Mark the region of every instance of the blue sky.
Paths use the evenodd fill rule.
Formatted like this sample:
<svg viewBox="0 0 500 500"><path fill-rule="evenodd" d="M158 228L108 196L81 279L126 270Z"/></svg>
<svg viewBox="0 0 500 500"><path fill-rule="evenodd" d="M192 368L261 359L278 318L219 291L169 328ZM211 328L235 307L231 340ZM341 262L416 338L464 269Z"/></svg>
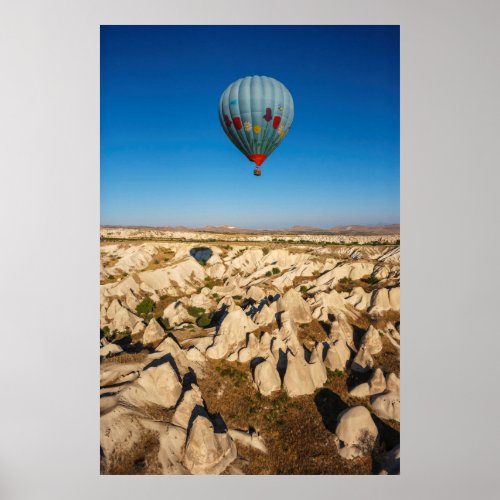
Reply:
<svg viewBox="0 0 500 500"><path fill-rule="evenodd" d="M399 112L399 26L102 26L101 31L101 223L119 225L184 225L194 227L227 224L240 227L277 229L299 224L328 228L337 225L399 223ZM263 165L261 178L252 176L253 165L227 138L218 121L219 96L229 84L241 77L255 74L275 77L289 89L294 99L295 117L290 133Z"/></svg>

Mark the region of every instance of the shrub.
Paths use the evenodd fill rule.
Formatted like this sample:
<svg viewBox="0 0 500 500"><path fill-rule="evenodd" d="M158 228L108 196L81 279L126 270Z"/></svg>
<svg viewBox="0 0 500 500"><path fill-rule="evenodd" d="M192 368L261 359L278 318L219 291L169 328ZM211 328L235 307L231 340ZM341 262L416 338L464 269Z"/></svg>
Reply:
<svg viewBox="0 0 500 500"><path fill-rule="evenodd" d="M204 313L205 313L205 309L203 308L196 307L192 306L189 306L187 309L188 315L189 313L192 317L197 318Z"/></svg>
<svg viewBox="0 0 500 500"><path fill-rule="evenodd" d="M196 322L198 326L202 328L206 328L210 325L211 321L211 318L206 314L202 314L197 318Z"/></svg>
<svg viewBox="0 0 500 500"><path fill-rule="evenodd" d="M268 254L270 250L268 250L270 249L266 247L264 248L263 249L263 254L266 255Z"/></svg>
<svg viewBox="0 0 500 500"><path fill-rule="evenodd" d="M153 311L155 305L154 301L150 298L146 297L138 304L136 308L136 312L141 316L145 316Z"/></svg>
<svg viewBox="0 0 500 500"><path fill-rule="evenodd" d="M232 379L233 379L235 385L238 386L245 380L247 379L247 378L246 374L239 370L231 367L221 368L222 367L217 367L216 369L222 377L228 377Z"/></svg>
<svg viewBox="0 0 500 500"><path fill-rule="evenodd" d="M235 300L241 300L242 298L242 296L240 295L235 295L231 297Z"/></svg>
<svg viewBox="0 0 500 500"><path fill-rule="evenodd" d="M352 279L348 277L344 277L339 280L339 283L345 285L351 285L352 283Z"/></svg>
<svg viewBox="0 0 500 500"><path fill-rule="evenodd" d="M164 330L170 330L171 328L169 322L170 321L166 318L161 317L157 319L158 323L162 326Z"/></svg>
<svg viewBox="0 0 500 500"><path fill-rule="evenodd" d="M113 330L113 342L118 342L129 337L130 337L131 333L130 329L127 327L122 331Z"/></svg>
<svg viewBox="0 0 500 500"><path fill-rule="evenodd" d="M308 289L307 286L303 285L300 288L300 292L302 293L306 293Z"/></svg>
<svg viewBox="0 0 500 500"><path fill-rule="evenodd" d="M269 277L272 276L272 273L273 272L269 271L265 273L265 276Z"/></svg>
<svg viewBox="0 0 500 500"><path fill-rule="evenodd" d="M279 268L275 267L273 268L272 269L272 273L274 274L278 274L282 271Z"/></svg>
<svg viewBox="0 0 500 500"><path fill-rule="evenodd" d="M379 281L379 279L374 276L370 276L366 278L364 278L361 280L371 285L374 285L378 283Z"/></svg>

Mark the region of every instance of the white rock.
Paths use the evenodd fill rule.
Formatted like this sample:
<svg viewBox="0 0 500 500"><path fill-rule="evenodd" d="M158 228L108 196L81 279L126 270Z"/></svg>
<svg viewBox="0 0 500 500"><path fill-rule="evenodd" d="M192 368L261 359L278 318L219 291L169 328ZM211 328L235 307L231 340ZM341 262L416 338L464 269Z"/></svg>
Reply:
<svg viewBox="0 0 500 500"><path fill-rule="evenodd" d="M246 337L246 333L253 331L258 328L240 307L228 313L223 320L211 347L206 350L206 356L213 359L221 359L229 353L235 352L245 341Z"/></svg>
<svg viewBox="0 0 500 500"><path fill-rule="evenodd" d="M390 289L386 288L382 288L374 291L372 296L371 305L368 312L373 315L381 315L388 311L392 311L399 312L400 308L400 287Z"/></svg>
<svg viewBox="0 0 500 500"><path fill-rule="evenodd" d="M386 381L383 374L382 370L379 368L377 368L372 375L369 381L361 384L353 388L349 393L351 396L358 397L366 397L372 395L378 394L384 392L386 388Z"/></svg>
<svg viewBox="0 0 500 500"><path fill-rule="evenodd" d="M113 300L108 308L106 312L106 315L109 320L113 320L116 314L122 307L120 303L117 299L113 299Z"/></svg>
<svg viewBox="0 0 500 500"><path fill-rule="evenodd" d="M190 389L183 393L182 399L178 405L172 418L172 423L181 427L187 430L194 409L197 406L204 409L204 402L199 388L197 385L193 384Z"/></svg>
<svg viewBox="0 0 500 500"><path fill-rule="evenodd" d="M374 365L374 361L371 355L369 350L366 346L362 346L359 350L354 359L351 365L351 370L361 373L365 373L371 370Z"/></svg>
<svg viewBox="0 0 500 500"><path fill-rule="evenodd" d="M264 303L258 307L256 312L253 316L252 319L256 325L261 326L265 326L271 323L275 320L275 308L270 307Z"/></svg>
<svg viewBox="0 0 500 500"><path fill-rule="evenodd" d="M181 301L177 301L168 305L165 309L163 313L163 318L167 319L171 327L174 327L186 322L194 322L193 317L189 315L184 305Z"/></svg>
<svg viewBox="0 0 500 500"><path fill-rule="evenodd" d="M326 367L333 371L339 370L340 371L344 371L349 360L351 355L351 352L348 347L344 339L340 338L331 345L330 345L326 355L325 362Z"/></svg>
<svg viewBox="0 0 500 500"><path fill-rule="evenodd" d="M136 316L126 309L122 307L115 313L113 319L109 325L109 327L112 332L116 330L120 332L124 331L128 329L132 332L137 323L141 322L140 318Z"/></svg>
<svg viewBox="0 0 500 500"><path fill-rule="evenodd" d="M251 433L245 432L238 430L233 429L229 429L228 432L233 440L242 444L245 446L252 447L264 453L267 453L267 448L262 438L259 434L255 432Z"/></svg>
<svg viewBox="0 0 500 500"><path fill-rule="evenodd" d="M143 336L142 343L146 346L148 345L155 346L161 342L165 339L166 335L163 329L157 321L157 320L153 318L149 321L148 325L144 331Z"/></svg>
<svg viewBox="0 0 500 500"><path fill-rule="evenodd" d="M207 275L213 279L221 279L225 276L226 272L226 268L224 264L221 262L220 263L216 263L206 268L206 271Z"/></svg>
<svg viewBox="0 0 500 500"><path fill-rule="evenodd" d="M140 406L150 404L154 404L168 408L173 407L177 402L182 391L182 387L178 376L174 369L169 361L165 361L157 360L145 368L141 373L140 377L132 384L121 392L121 396L124 400L136 406Z"/></svg>
<svg viewBox="0 0 500 500"><path fill-rule="evenodd" d="M281 380L274 362L274 358L269 358L259 363L255 368L253 374L254 382L258 390L262 395L269 396L272 392L281 390Z"/></svg>
<svg viewBox="0 0 500 500"><path fill-rule="evenodd" d="M316 387L311 377L311 373L310 368L300 352L295 357L289 350L287 356L287 365L283 383L283 387L287 392L290 397L294 397L314 393Z"/></svg>
<svg viewBox="0 0 500 500"><path fill-rule="evenodd" d="M311 322L312 320L311 310L309 305L295 289L291 288L277 301L277 312L281 312L286 311L290 314L290 318L297 323L302 324Z"/></svg>
<svg viewBox="0 0 500 500"><path fill-rule="evenodd" d="M378 330L373 327L371 324L369 328L363 336L361 341L361 345L367 349L371 355L376 355L382 351L383 346L380 334Z"/></svg>
<svg viewBox="0 0 500 500"><path fill-rule="evenodd" d="M250 333L248 337L246 346L238 351L238 361L242 363L248 362L257 355L259 348L259 341L254 334Z"/></svg>
<svg viewBox="0 0 500 500"><path fill-rule="evenodd" d="M336 436L336 443L339 454L346 459L351 459L371 453L378 437L378 430L368 410L362 406L356 406L345 410L339 415L335 432Z"/></svg>
<svg viewBox="0 0 500 500"><path fill-rule="evenodd" d="M311 377L312 381L316 388L319 388L323 386L327 379L327 374L325 365L322 358L323 344L318 344L312 351L309 361L309 365Z"/></svg>
<svg viewBox="0 0 500 500"><path fill-rule="evenodd" d="M256 302L260 302L265 296L265 295L264 291L260 288L256 286L250 286L247 291L245 295L246 298L254 300Z"/></svg>
<svg viewBox="0 0 500 500"><path fill-rule="evenodd" d="M111 343L108 343L108 344L100 348L100 357L109 357L118 354L119 354L124 351L123 350L119 345Z"/></svg>
<svg viewBox="0 0 500 500"><path fill-rule="evenodd" d="M217 474L222 472L237 456L236 446L228 433L215 433L212 423L205 417L200 415L195 418L188 435L183 462L184 466L193 474Z"/></svg>
<svg viewBox="0 0 500 500"><path fill-rule="evenodd" d="M371 403L373 410L377 416L384 419L400 421L400 380L393 372L386 377L386 391L381 394L376 395L371 398Z"/></svg>

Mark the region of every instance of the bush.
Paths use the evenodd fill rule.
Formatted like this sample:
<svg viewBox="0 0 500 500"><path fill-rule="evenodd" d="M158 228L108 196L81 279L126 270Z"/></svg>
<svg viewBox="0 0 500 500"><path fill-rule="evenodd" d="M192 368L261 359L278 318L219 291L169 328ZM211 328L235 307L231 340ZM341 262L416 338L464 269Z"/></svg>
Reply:
<svg viewBox="0 0 500 500"><path fill-rule="evenodd" d="M269 271L265 273L265 276L269 277L273 275L272 274L271 271Z"/></svg>
<svg viewBox="0 0 500 500"><path fill-rule="evenodd" d="M362 279L364 280L361 280L371 285L374 285L378 283L379 281L379 279L374 276L370 276Z"/></svg>
<svg viewBox="0 0 500 500"><path fill-rule="evenodd" d="M161 317L157 319L158 323L162 326L164 330L170 330L171 328L169 322L170 321L166 318Z"/></svg>
<svg viewBox="0 0 500 500"><path fill-rule="evenodd" d="M104 326L104 327L100 329L100 338L105 338L108 340L110 340L111 336L110 335L110 331L109 326Z"/></svg>
<svg viewBox="0 0 500 500"><path fill-rule="evenodd" d="M231 297L235 300L241 300L242 298L242 296L240 295L235 295Z"/></svg>
<svg viewBox="0 0 500 500"><path fill-rule="evenodd" d="M300 292L302 293L306 293L308 289L307 286L303 285L300 288Z"/></svg>
<svg viewBox="0 0 500 500"><path fill-rule="evenodd" d="M192 306L189 306L187 309L188 315L189 313L192 317L197 318L204 313L205 313L205 309L203 308L196 307Z"/></svg>
<svg viewBox="0 0 500 500"><path fill-rule="evenodd" d="M279 268L275 267L273 268L272 269L272 273L274 274L278 274L282 271Z"/></svg>
<svg viewBox="0 0 500 500"><path fill-rule="evenodd" d="M265 247L267 248L263 248L263 254L266 255L268 254L270 250L268 249L270 248Z"/></svg>
<svg viewBox="0 0 500 500"><path fill-rule="evenodd" d="M129 328L127 327L122 331L113 330L113 342L118 342L128 338L131 336L131 332Z"/></svg>
<svg viewBox="0 0 500 500"><path fill-rule="evenodd" d="M339 283L345 285L351 285L352 283L352 279L348 277L344 277L339 280Z"/></svg>
<svg viewBox="0 0 500 500"><path fill-rule="evenodd" d="M154 301L150 298L146 297L138 304L136 308L136 312L141 316L145 316L153 311L155 305Z"/></svg>
<svg viewBox="0 0 500 500"><path fill-rule="evenodd" d="M206 328L210 325L211 321L211 318L206 314L202 314L197 318L196 322L198 326L202 328Z"/></svg>

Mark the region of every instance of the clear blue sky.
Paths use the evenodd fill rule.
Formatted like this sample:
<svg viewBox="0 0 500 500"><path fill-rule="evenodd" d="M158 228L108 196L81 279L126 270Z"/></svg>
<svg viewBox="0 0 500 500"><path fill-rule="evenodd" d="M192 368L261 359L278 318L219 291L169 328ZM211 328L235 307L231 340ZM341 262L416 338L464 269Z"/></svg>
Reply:
<svg viewBox="0 0 500 500"><path fill-rule="evenodd" d="M102 26L101 31L101 223L121 225L184 225L194 227L226 224L248 228L284 228L294 225L308 225L327 228L337 225L389 223L399 223L399 157L400 153L399 56L399 26ZM294 99L295 117L290 133L264 164L261 178L252 176L253 165L228 139L221 128L218 117L219 97L226 87L236 79L252 75L266 75L280 80L290 91Z"/></svg>

